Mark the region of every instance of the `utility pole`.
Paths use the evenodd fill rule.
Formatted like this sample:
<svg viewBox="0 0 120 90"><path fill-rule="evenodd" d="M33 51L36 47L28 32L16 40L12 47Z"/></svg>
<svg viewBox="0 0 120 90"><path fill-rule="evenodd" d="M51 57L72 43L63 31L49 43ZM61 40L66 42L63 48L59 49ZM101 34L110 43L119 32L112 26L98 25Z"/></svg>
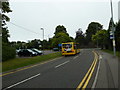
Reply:
<svg viewBox="0 0 120 90"><path fill-rule="evenodd" d="M44 28L40 28L43 32L43 46L42 44L43 50L43 55L44 53Z"/></svg>
<svg viewBox="0 0 120 90"><path fill-rule="evenodd" d="M113 43L113 48L114 56L116 56L116 52L115 43L115 33L114 35L115 29L113 21L113 9L112 4L112 0L110 1L111 3L111 13L112 19L111 17L112 21L112 31L113 39L112 37Z"/></svg>

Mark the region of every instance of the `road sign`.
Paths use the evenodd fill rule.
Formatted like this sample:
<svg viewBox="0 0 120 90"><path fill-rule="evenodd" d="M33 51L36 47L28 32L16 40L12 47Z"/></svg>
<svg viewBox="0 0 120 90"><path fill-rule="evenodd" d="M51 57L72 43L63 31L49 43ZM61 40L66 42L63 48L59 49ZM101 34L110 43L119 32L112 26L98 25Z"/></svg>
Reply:
<svg viewBox="0 0 120 90"><path fill-rule="evenodd" d="M63 44L58 44L59 47L63 46L61 45Z"/></svg>
<svg viewBox="0 0 120 90"><path fill-rule="evenodd" d="M110 35L110 39L113 39L113 35Z"/></svg>
<svg viewBox="0 0 120 90"><path fill-rule="evenodd" d="M113 31L110 31L110 39L113 39Z"/></svg>

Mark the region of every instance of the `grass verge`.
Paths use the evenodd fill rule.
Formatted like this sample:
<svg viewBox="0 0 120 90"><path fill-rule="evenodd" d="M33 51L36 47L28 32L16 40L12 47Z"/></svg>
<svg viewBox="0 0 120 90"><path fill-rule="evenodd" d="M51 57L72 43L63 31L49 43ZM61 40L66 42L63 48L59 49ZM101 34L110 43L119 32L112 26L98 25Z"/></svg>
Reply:
<svg viewBox="0 0 120 90"><path fill-rule="evenodd" d="M111 54L114 55L113 51L109 50L101 50L103 51ZM120 59L120 52L118 51L116 51L116 57L117 55Z"/></svg>
<svg viewBox="0 0 120 90"><path fill-rule="evenodd" d="M61 52L55 52L57 53L53 53L46 55L39 56L28 58L17 58L13 59L3 62L2 63L2 72L4 72L10 70L15 69L29 65L34 64L45 61L56 58L62 56Z"/></svg>

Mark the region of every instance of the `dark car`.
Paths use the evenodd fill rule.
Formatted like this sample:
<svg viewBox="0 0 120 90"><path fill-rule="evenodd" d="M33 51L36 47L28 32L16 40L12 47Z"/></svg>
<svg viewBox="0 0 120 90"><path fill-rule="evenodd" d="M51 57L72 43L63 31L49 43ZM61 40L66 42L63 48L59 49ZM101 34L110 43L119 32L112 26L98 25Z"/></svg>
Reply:
<svg viewBox="0 0 120 90"><path fill-rule="evenodd" d="M37 49L33 48L34 49L30 49L38 54L36 55L40 55L44 53L43 52Z"/></svg>
<svg viewBox="0 0 120 90"><path fill-rule="evenodd" d="M53 51L59 51L59 49L57 48L53 48Z"/></svg>
<svg viewBox="0 0 120 90"><path fill-rule="evenodd" d="M37 53L29 49L22 49L18 52L18 56L21 56L19 57L24 56L37 56Z"/></svg>

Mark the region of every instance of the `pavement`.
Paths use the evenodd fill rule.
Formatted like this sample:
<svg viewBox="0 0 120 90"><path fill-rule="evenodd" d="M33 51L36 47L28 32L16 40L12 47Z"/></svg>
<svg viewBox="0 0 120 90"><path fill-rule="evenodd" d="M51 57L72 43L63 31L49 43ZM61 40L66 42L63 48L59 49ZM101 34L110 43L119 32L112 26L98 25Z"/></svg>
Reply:
<svg viewBox="0 0 120 90"><path fill-rule="evenodd" d="M119 76L118 71L119 70L120 70L118 66L119 66L120 60L120 59L117 59L119 58L105 52L103 52L100 50L98 51L97 51L99 55L99 58L100 66L97 79L97 84L96 82L95 88L105 88L109 89L114 88L115 89L116 88L117 90L119 85L118 84L118 74Z"/></svg>

